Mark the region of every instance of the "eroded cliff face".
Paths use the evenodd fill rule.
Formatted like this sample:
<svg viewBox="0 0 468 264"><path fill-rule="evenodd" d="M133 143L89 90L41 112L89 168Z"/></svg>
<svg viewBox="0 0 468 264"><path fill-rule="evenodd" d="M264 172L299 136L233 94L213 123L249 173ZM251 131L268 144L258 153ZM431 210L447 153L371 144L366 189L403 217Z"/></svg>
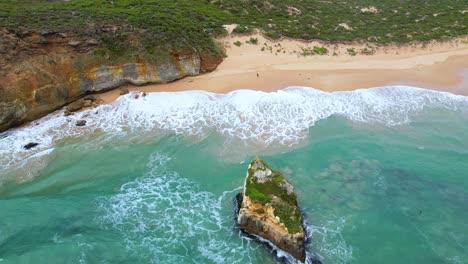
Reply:
<svg viewBox="0 0 468 264"><path fill-rule="evenodd" d="M141 56L116 60L96 55L93 51L100 46L97 35L79 36L71 33L14 31L0 28L0 132L12 127L41 117L89 93L96 93L106 91L117 87L125 83L140 85L151 83L165 83L189 76L197 75L203 72L212 71L222 60L222 55L199 54L196 52L181 54L172 53L164 62L156 63L148 61Z"/></svg>
<svg viewBox="0 0 468 264"><path fill-rule="evenodd" d="M305 247L305 234L302 225L302 217L297 205L296 194L293 187L281 173L272 170L261 160L258 158L250 163L243 190L238 201L240 204L237 220L238 225L247 232L261 237L269 241L276 246L290 254L299 261L304 262L306 258Z"/></svg>

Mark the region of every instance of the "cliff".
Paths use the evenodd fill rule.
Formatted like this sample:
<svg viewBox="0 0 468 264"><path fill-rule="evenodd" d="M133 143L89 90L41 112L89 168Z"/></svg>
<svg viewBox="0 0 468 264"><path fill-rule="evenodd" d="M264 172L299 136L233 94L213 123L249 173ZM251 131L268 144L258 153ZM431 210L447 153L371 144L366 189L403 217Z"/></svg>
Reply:
<svg viewBox="0 0 468 264"><path fill-rule="evenodd" d="M123 55L112 58L107 54L98 53L102 47L100 32L111 33L117 29L110 27L98 30L92 34L76 34L68 32L33 31L0 29L0 132L12 127L41 117L87 94L103 92L117 87L125 83L140 85L151 83L164 83L214 70L221 61L223 57L221 52L203 54L196 51L179 53L173 50L163 58L144 56L137 51L129 55Z"/></svg>
<svg viewBox="0 0 468 264"><path fill-rule="evenodd" d="M305 234L302 225L302 217L297 204L297 196L293 187L282 174L269 168L263 161L258 158L250 163L244 185L243 191L239 196L243 199L237 199L240 205L237 220L238 226L251 234L254 234L263 238L290 254L299 261L304 262L306 257L305 248Z"/></svg>

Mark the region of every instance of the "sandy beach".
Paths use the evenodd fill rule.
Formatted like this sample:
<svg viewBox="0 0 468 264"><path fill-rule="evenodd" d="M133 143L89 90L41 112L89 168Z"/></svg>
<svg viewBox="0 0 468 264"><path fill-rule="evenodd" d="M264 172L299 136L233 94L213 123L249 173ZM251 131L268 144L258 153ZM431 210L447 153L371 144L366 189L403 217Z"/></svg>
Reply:
<svg viewBox="0 0 468 264"><path fill-rule="evenodd" d="M330 92L391 85L407 85L464 95L468 95L468 36L462 37L448 41L434 41L423 44L401 44L379 45L371 43L355 43L349 44L314 41L309 42L298 40L284 39L276 41L269 40L259 34L245 36L237 36L231 35L217 40L223 44L226 50L226 58L213 72L193 77L189 77L166 84L153 84L142 86L126 85L130 91L156 92L171 91L202 90L219 93L225 93L239 89L251 89L267 91L274 91L291 86L307 86ZM119 89L99 95L106 102L113 102L119 95ZM315 47L325 47L328 52L323 55L306 55ZM252 38L257 39L257 44L246 43ZM234 45L238 40L242 45Z"/></svg>

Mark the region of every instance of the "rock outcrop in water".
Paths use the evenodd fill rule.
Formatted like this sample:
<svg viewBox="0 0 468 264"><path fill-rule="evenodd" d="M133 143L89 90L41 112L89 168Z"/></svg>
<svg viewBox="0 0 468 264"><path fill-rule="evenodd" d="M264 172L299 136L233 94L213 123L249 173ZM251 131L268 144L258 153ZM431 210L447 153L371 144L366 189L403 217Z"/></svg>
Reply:
<svg viewBox="0 0 468 264"><path fill-rule="evenodd" d="M173 52L163 59L151 57L142 54L131 57L120 56L113 58L99 56L96 51L101 47L100 38L102 33L91 33L85 36L69 32L41 32L24 30L0 29L0 132L9 128L41 117L89 93L103 92L117 87L125 83L140 85L148 83L165 83L187 76L197 75L201 73L214 70L222 60L222 52L215 54L205 54L195 51L180 53Z"/></svg>
<svg viewBox="0 0 468 264"><path fill-rule="evenodd" d="M269 168L261 159L257 158L250 163L244 185L243 192L237 195L239 209L237 219L238 226L247 232L261 237L269 241L277 247L287 252L299 261L304 262L306 258L305 247L305 236L304 229L302 225L302 217L297 202L297 196L293 187L282 174Z"/></svg>

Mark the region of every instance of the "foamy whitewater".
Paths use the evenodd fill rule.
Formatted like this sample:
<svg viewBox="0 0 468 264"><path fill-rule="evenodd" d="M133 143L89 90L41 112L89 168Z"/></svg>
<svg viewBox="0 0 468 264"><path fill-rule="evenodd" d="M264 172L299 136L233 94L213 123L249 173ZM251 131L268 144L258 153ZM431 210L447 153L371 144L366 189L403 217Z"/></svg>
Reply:
<svg viewBox="0 0 468 264"><path fill-rule="evenodd" d="M225 94L217 94L201 91L151 93L144 97L135 92L120 97L116 102L84 111L73 116L64 117L63 109L33 122L26 127L12 130L3 134L0 140L0 168L5 169L35 155L42 155L41 151L50 150L59 140L83 137L98 137L105 134L105 141L120 137L128 137L132 140L138 141L150 134L151 139L173 133L178 135L191 136L202 139L212 130L229 139L236 139L251 143L257 143L265 147L275 144L291 146L299 143L306 138L309 129L318 121L334 115L342 116L354 122L375 123L390 126L400 125L409 122L411 117L417 115L425 109L437 107L465 113L468 111L468 98L447 93L403 86L393 86L345 92L329 93L314 89L302 87L292 87L272 93L249 90L240 90ZM32 151L22 147L30 142L37 142L41 144ZM75 121L83 119L87 121L86 127L75 127Z"/></svg>
<svg viewBox="0 0 468 264"><path fill-rule="evenodd" d="M224 95L198 91L143 94L135 92L119 97L117 101L67 116L60 110L23 127L12 129L0 135L0 263L7 263L150 263L270 263L294 262L287 253L275 250L245 236L234 227L233 198L241 189L248 161L259 154L272 166L284 172L296 187L309 232L308 255L316 255L325 263L467 263L468 227L468 97L405 86L391 86L345 92L329 93L306 87L292 87L272 93L241 89ZM22 147L32 141L40 144L28 151ZM88 121L84 127L74 126L80 118Z"/></svg>

